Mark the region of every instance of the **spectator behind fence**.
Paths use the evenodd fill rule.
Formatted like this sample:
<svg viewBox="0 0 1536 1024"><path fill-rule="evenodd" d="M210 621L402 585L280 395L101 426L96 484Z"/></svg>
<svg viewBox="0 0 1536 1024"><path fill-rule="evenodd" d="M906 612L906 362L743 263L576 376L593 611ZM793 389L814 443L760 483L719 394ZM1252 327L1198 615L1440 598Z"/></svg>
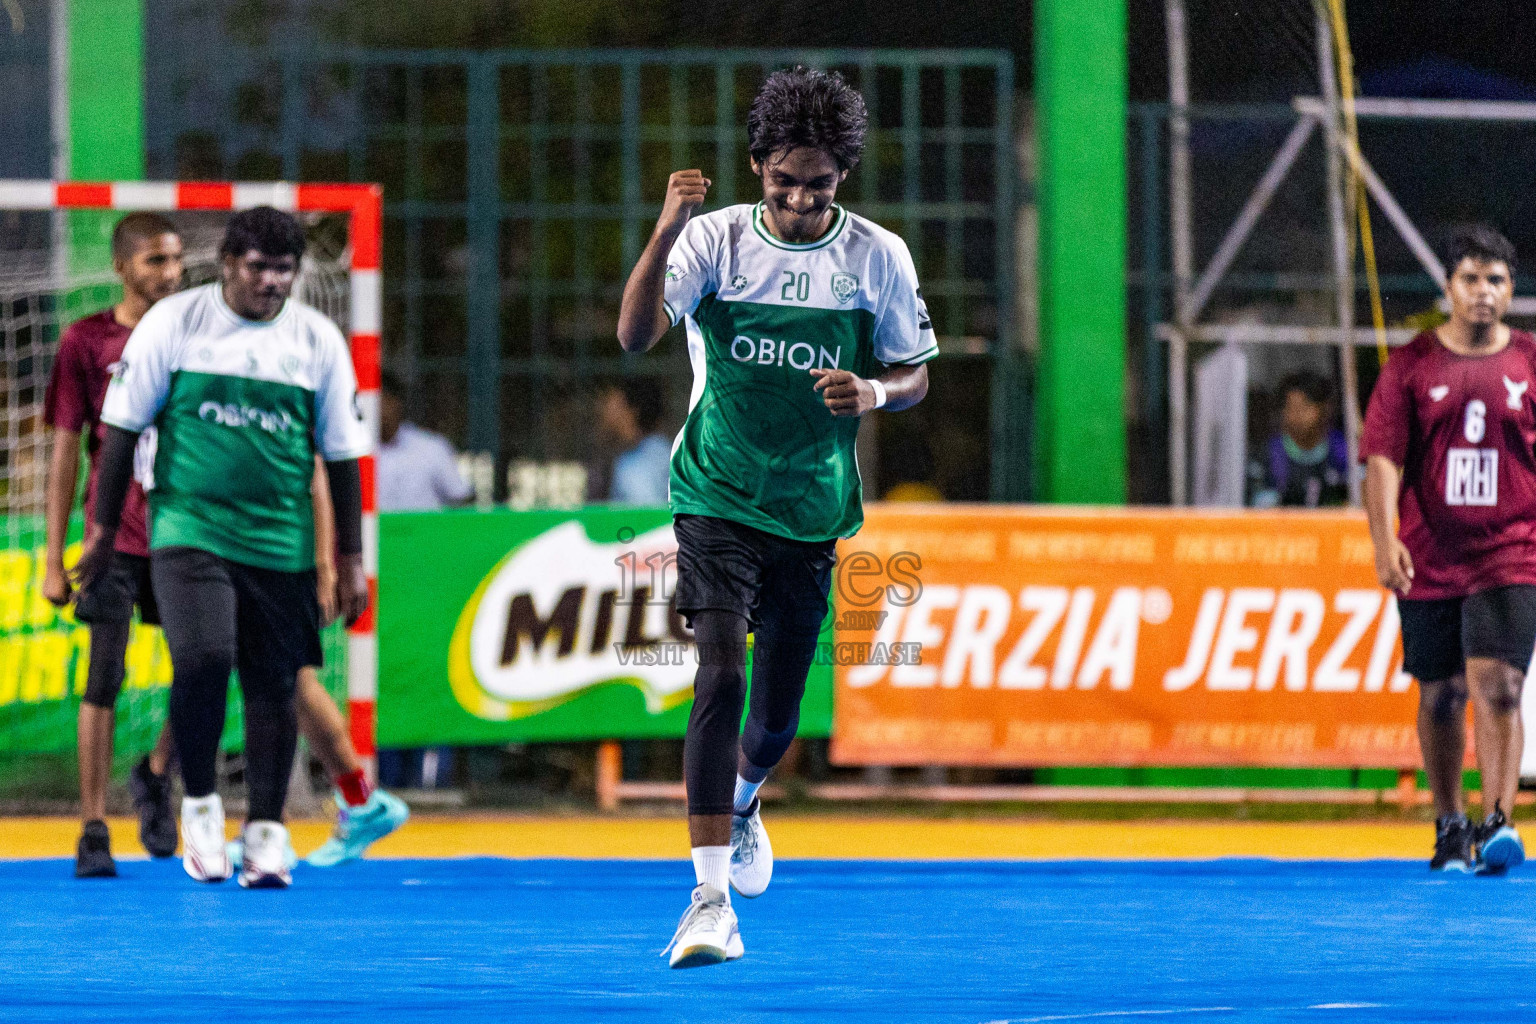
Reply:
<svg viewBox="0 0 1536 1024"><path fill-rule="evenodd" d="M1348 500L1348 461L1346 439L1341 431L1331 426L1333 413L1333 388L1326 379L1312 371L1299 371L1283 378L1280 388L1281 431L1269 440L1262 465L1251 465L1249 475L1255 487L1252 504L1257 507L1294 506L1298 507L1343 506Z"/></svg>
<svg viewBox="0 0 1536 1024"><path fill-rule="evenodd" d="M653 379L629 378L606 387L598 398L598 430L600 435L620 450L613 463L608 500L617 504L665 506L669 499L671 442L658 428L664 413L662 390Z"/></svg>
<svg viewBox="0 0 1536 1024"><path fill-rule="evenodd" d="M451 443L443 436L419 427L405 419L404 387L396 376L386 373L383 378L380 411L380 445L377 462L377 504L380 511L424 511L465 504L473 498L473 488L460 476L457 455Z"/></svg>

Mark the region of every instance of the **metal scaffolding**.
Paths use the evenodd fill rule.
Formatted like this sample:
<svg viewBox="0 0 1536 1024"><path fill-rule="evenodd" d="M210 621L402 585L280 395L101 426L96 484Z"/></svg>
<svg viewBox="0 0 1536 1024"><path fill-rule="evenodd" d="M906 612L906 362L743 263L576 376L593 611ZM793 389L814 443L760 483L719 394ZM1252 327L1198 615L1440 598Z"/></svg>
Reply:
<svg viewBox="0 0 1536 1024"><path fill-rule="evenodd" d="M1184 0L1166 0L1169 61L1169 226L1175 301L1174 323L1158 325L1157 336L1169 344L1169 466L1172 504L1185 506L1189 499L1189 344L1193 342L1251 344L1331 344L1338 348L1345 433L1351 466L1356 460L1361 418L1353 348L1378 343L1377 332L1355 326L1355 286L1349 190L1357 178L1426 273L1443 289L1447 272L1420 231L1343 126L1339 87L1332 58L1332 31L1326 19L1318 15L1319 95L1293 99L1296 121L1225 234L1208 265L1196 276L1194 269L1191 199L1193 191L1189 145L1188 49L1184 34ZM1312 136L1322 135L1327 161L1325 199L1328 210L1337 325L1331 328L1300 325L1215 324L1200 321L1218 287ZM1494 121L1536 123L1536 103L1444 100L1361 98L1354 101L1355 116L1365 119ZM1416 332L1398 328L1385 332L1388 345L1405 344ZM1536 299L1519 299L1510 311L1518 316L1536 312ZM1351 475L1351 503L1359 503L1359 484Z"/></svg>

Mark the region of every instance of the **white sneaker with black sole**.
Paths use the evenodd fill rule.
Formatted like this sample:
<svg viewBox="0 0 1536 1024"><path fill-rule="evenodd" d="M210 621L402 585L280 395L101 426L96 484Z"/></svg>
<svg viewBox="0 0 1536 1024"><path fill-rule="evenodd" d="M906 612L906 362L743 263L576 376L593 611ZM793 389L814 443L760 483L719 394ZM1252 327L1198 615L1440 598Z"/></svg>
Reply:
<svg viewBox="0 0 1536 1024"><path fill-rule="evenodd" d="M280 822L262 820L247 822L243 832L243 855L239 883L244 888L284 888L291 884L291 874L286 855L289 844L287 829Z"/></svg>
<svg viewBox="0 0 1536 1024"><path fill-rule="evenodd" d="M760 816L760 799L754 798L750 813L743 815L733 813L731 839L732 851L729 876L731 887L744 898L756 898L764 892L770 883L773 867L772 847Z"/></svg>
<svg viewBox="0 0 1536 1024"><path fill-rule="evenodd" d="M670 966L675 969L707 966L741 958L744 954L744 946L740 936L737 918L726 894L710 885L701 883L693 891L691 905L682 917L672 940L662 954L671 953Z"/></svg>
<svg viewBox="0 0 1536 1024"><path fill-rule="evenodd" d="M220 798L216 793L200 798L184 797L181 810L181 834L183 853L182 859L185 872L195 880L207 882L222 882L231 876L232 868L225 849L224 814Z"/></svg>

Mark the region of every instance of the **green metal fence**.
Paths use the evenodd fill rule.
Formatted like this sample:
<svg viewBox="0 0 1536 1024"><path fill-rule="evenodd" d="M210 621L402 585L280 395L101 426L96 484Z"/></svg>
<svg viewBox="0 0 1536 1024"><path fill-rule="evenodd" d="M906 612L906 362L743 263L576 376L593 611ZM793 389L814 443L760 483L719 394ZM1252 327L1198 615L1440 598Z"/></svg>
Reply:
<svg viewBox="0 0 1536 1024"><path fill-rule="evenodd" d="M161 164L196 173L199 152L213 146L224 170L382 182L386 199L385 359L408 382L416 415L472 450L539 459L582 459L592 444L589 392L593 380L633 373L657 375L670 385L674 420L685 404L689 371L680 338L639 360L623 356L613 339L623 278L649 236L670 170L698 166L713 178L709 207L761 198L746 152L745 114L766 73L797 62L840 69L864 94L873 120L866 156L840 194L852 208L903 234L912 250L944 354L980 370L991 400L986 409L969 396L991 464L987 489L993 497L1023 497L1026 489L1025 377L1014 339L1015 158L1012 56L1002 51L869 51L668 50L438 52L345 50L288 54L274 65L248 54L249 79L232 93L230 123L200 132L178 128L175 105L150 134Z"/></svg>

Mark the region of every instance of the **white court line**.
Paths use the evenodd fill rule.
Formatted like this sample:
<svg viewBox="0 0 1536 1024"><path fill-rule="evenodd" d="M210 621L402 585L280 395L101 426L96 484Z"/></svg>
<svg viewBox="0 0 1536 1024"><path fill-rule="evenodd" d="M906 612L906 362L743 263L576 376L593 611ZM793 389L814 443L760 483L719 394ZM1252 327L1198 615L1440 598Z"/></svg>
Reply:
<svg viewBox="0 0 1536 1024"><path fill-rule="evenodd" d="M1218 1012L1236 1012L1237 1008L1227 1006L1171 1009L1110 1011L1104 1011L1082 1014L1052 1015L1021 1018L1011 1018L988 1021L983 1024L1042 1024L1048 1022L1114 1018L1179 1015ZM1304 1009L1315 1010L1384 1008L1386 1004L1366 1002L1336 1002L1310 1005Z"/></svg>
<svg viewBox="0 0 1536 1024"><path fill-rule="evenodd" d="M1191 1014L1217 1012L1235 1012L1237 1008L1228 1006L1150 1010L1103 1011L1083 1014L1056 1015L1003 1019L985 1022L983 1024L1039 1024L1045 1022L1147 1016Z"/></svg>

